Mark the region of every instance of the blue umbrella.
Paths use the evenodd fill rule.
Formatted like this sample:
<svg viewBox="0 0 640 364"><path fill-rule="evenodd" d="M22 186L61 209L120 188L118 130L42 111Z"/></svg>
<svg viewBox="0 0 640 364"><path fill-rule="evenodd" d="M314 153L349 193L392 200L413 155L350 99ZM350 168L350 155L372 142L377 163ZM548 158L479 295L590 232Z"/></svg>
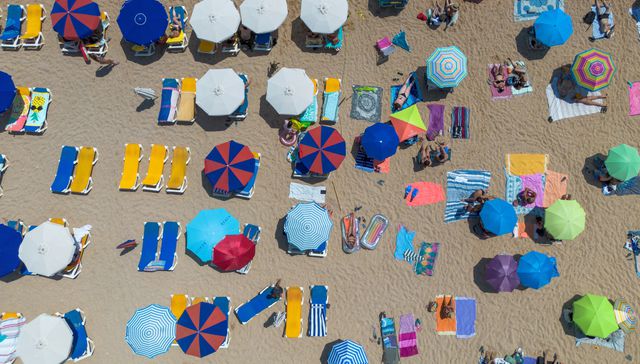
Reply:
<svg viewBox="0 0 640 364"><path fill-rule="evenodd" d="M480 215L481 220L483 225L486 230L496 235L503 235L512 232L517 222L517 217L513 205L502 199L494 199L486 202L482 208Z"/></svg>
<svg viewBox="0 0 640 364"><path fill-rule="evenodd" d="M198 257L203 262L208 262L212 260L213 248L227 235L239 234L240 228L238 220L236 219L224 209L220 209L206 210L200 211L196 217L187 224L186 239L186 245L187 249Z"/></svg>
<svg viewBox="0 0 640 364"><path fill-rule="evenodd" d="M328 364L368 364L368 360L365 352L363 347L359 344L353 341L349 340L344 340L339 343L333 346L329 354L328 359Z"/></svg>
<svg viewBox="0 0 640 364"><path fill-rule="evenodd" d="M545 45L550 47L564 44L569 39L573 32L572 20L570 16L560 9L554 9L543 12L534 23L535 38Z"/></svg>
<svg viewBox="0 0 640 364"><path fill-rule="evenodd" d="M311 203L300 203L288 212L284 226L284 231L287 237L288 242L301 251L317 249L319 246L328 241L333 224L326 209L313 202Z"/></svg>
<svg viewBox="0 0 640 364"><path fill-rule="evenodd" d="M156 0L127 0L122 6L117 21L124 39L132 43L140 45L147 45L156 41L164 35L168 25L168 16L163 4Z"/></svg>
<svg viewBox="0 0 640 364"><path fill-rule="evenodd" d="M14 98L16 94L16 88L11 76L4 72L0 71L0 113L6 111L12 104Z"/></svg>
<svg viewBox="0 0 640 364"><path fill-rule="evenodd" d="M22 236L16 230L4 225L0 224L0 247L0 278L11 273L17 269L20 264L19 253L19 247L22 241Z"/></svg>
<svg viewBox="0 0 640 364"><path fill-rule="evenodd" d="M535 251L531 251L521 257L518 263L517 273L521 284L526 287L538 289L550 283L551 279L559 276L556 264L556 259Z"/></svg>
<svg viewBox="0 0 640 364"><path fill-rule="evenodd" d="M137 310L128 322L127 321L125 340L131 348L135 354L152 358L168 351L176 336L176 318L168 307L155 304L150 305Z"/></svg>
<svg viewBox="0 0 640 364"><path fill-rule="evenodd" d="M366 154L371 158L382 161L395 154L396 151L399 144L399 138L392 125L381 123L376 123L366 128L361 138L361 144Z"/></svg>

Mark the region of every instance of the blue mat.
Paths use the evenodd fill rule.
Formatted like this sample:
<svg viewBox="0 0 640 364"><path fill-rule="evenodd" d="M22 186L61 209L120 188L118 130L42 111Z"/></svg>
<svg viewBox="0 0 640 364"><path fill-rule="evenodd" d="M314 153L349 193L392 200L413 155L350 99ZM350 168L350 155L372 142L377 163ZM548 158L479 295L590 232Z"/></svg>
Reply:
<svg viewBox="0 0 640 364"><path fill-rule="evenodd" d="M398 110L393 110L393 104L398 95L399 92L403 85L395 85L391 86L390 91L390 108L392 112L395 112L403 110L419 102L423 102L424 100L420 86L414 71L410 75L410 77L413 77L414 84L408 97L403 106Z"/></svg>
<svg viewBox="0 0 640 364"><path fill-rule="evenodd" d="M491 172L480 170L456 170L447 173L447 199L444 216L444 221L447 223L467 219L472 216L477 216L477 213L471 214L465 210L466 203L460 200L469 198L472 193L479 189L488 189L491 178Z"/></svg>
<svg viewBox="0 0 640 364"><path fill-rule="evenodd" d="M548 10L559 9L564 10L564 0L514 0L514 21L525 21L534 20L543 12Z"/></svg>
<svg viewBox="0 0 640 364"><path fill-rule="evenodd" d="M604 33L600 30L600 24L598 20L598 17L596 16L592 24L592 37L597 40L600 39L604 39L605 37ZM614 18L613 13L610 8L609 13L608 21L612 29L614 26ZM594 13L596 10L595 5L590 8Z"/></svg>

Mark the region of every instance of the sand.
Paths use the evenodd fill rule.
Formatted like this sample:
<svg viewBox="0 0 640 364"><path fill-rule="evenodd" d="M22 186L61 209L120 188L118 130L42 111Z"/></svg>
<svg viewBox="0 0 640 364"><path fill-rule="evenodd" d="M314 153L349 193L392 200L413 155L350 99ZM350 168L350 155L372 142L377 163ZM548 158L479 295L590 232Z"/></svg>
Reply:
<svg viewBox="0 0 640 364"><path fill-rule="evenodd" d="M573 16L575 32L566 45L551 49L543 59L527 61L535 93L505 101L491 102L486 81L486 64L506 58L520 59L514 38L529 23L512 21L513 3L504 0L462 4L460 22L448 31L427 29L415 16L428 4L413 0L401 13L379 12L375 0L351 1L344 48L338 55L302 50L298 1L290 1L289 17L280 30L278 43L269 55L240 52L237 57L203 57L194 53L197 42L193 36L188 52L140 60L126 57L116 21L120 1L102 1L100 5L112 15L109 57L122 63L106 74L95 65L85 65L82 58L61 56L49 18L44 25L46 44L41 51L1 52L0 69L12 74L17 85L49 87L55 98L49 112L49 130L42 136L0 134L0 151L13 162L2 181L5 194L0 200L0 217L37 224L53 216L64 216L72 226L92 225L93 243L84 256L83 272L77 279L57 281L30 276L1 284L1 311L21 311L28 317L81 307L87 315L87 328L97 347L91 363L147 362L145 358L133 355L124 340L125 324L136 309L154 303L168 305L170 293L231 297L233 306L245 301L273 280L281 277L285 286L305 286L304 325L307 329L308 285L329 285L328 337L320 338L283 339L282 330L262 327L269 313L285 309L280 303L244 327L231 317L231 345L208 359L220 363L313 363L324 360L333 341L349 338L363 344L371 363L379 362L381 347L370 340L381 310L395 317L412 312L424 323L418 338L420 356L402 360L408 363L476 363L480 345L506 353L519 346L532 355L544 349L559 353L566 363L625 363L624 355L607 349L577 348L560 323L562 305L576 295L591 293L605 295L613 299L622 295L639 308L638 281L622 247L627 229L638 229L637 197L605 197L582 177L584 159L620 143L635 145L639 135L635 119L628 118L626 81L640 78L636 65L640 50L634 25L623 3L615 4L616 37L591 44L581 18L589 10L589 2L567 2L566 11ZM469 58L469 75L455 92L442 101L447 116L454 105L471 107L471 140L453 140L454 158L446 165L414 173L411 162L417 147L401 150L392 158L390 174L370 174L354 169L351 154L326 183L328 202L339 217L358 205L367 218L379 212L389 217L392 226L377 250L347 255L341 251L337 217L326 259L287 255L283 246L283 217L295 201L287 199L291 171L276 132L282 120L265 101L268 64L274 60L282 66L304 68L312 78L341 77L347 98L352 84L383 86L385 100L397 72L424 71L424 60L438 46L458 45ZM443 224L444 203L410 208L401 200L406 182L427 181L445 184L447 171L462 168L486 169L493 173L490 192L503 197L505 153L547 153L550 157L549 169L570 175L569 190L587 212L587 229L574 241L548 247L505 236L483 241L473 236L466 222ZM183 255L184 239L180 243L179 262L174 272L142 273L136 271L139 249L121 257L115 246L125 240L141 237L144 221L177 220L185 226L199 210L224 207L241 221L260 225L264 231L249 275L222 274ZM156 123L158 105L137 112L141 100L131 92L133 87L151 87L159 91L162 77L201 77L208 68L231 67L252 77L248 118L229 126L200 112L196 124L160 127ZM611 87L606 90L611 100L608 113L549 123L545 90L554 69L573 60L575 54L594 45L613 54L619 70ZM117 191L122 165L123 143L142 143L148 153L151 143L190 146L193 158L188 169L189 186L184 195ZM263 156L254 198L223 201L210 197L203 187L202 160L213 146L231 139L246 144ZM479 261L499 253L518 254L534 249L555 256L561 276L539 291L529 290L498 294L483 292L473 279ZM93 172L94 188L88 196L52 194L49 190L62 144L96 146L101 156ZM441 293L478 298L477 335L469 341L435 335L435 319L426 312L426 303ZM392 259L398 223L417 231L416 241L441 241L441 252L434 277L417 277L406 264ZM376 66L375 39L394 34L404 28L413 52L396 51L387 62ZM370 123L349 119L350 101L342 103L337 128L350 143ZM175 348L154 361L160 363L199 363ZM626 354L640 356L636 333L627 340ZM424 119L429 120L425 105L419 105ZM389 114L388 99L383 106L383 117ZM140 171L147 169L146 154ZM190 11L195 1L185 3Z"/></svg>

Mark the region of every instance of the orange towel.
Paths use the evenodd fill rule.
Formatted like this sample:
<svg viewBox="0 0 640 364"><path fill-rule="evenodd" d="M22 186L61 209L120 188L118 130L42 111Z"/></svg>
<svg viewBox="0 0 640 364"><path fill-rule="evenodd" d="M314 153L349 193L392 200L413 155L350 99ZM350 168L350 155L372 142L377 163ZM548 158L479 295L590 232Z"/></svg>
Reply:
<svg viewBox="0 0 640 364"><path fill-rule="evenodd" d="M455 335L456 333L455 305L455 300L452 296L448 295L446 296L440 295L435 298L438 305L436 316L436 331L438 335ZM447 303L451 300L452 304L454 308L454 312L451 318L442 318L441 311L444 305L445 299Z"/></svg>
<svg viewBox="0 0 640 364"><path fill-rule="evenodd" d="M551 205L563 195L567 193L568 175L548 170L546 173L546 180L544 198L543 205L545 208Z"/></svg>
<svg viewBox="0 0 640 364"><path fill-rule="evenodd" d="M383 161L380 161L374 160L374 168L376 172L381 173L389 173L390 167L390 158L388 158Z"/></svg>
<svg viewBox="0 0 640 364"><path fill-rule="evenodd" d="M409 185L411 187L418 190L417 195L410 201L412 193L411 191L405 199L408 206L417 206L437 203L445 200L445 194L443 188L440 184L429 182L415 182Z"/></svg>
<svg viewBox="0 0 640 364"><path fill-rule="evenodd" d="M526 230L527 226L525 222L523 221L519 221L518 224L518 238L529 238L529 236Z"/></svg>

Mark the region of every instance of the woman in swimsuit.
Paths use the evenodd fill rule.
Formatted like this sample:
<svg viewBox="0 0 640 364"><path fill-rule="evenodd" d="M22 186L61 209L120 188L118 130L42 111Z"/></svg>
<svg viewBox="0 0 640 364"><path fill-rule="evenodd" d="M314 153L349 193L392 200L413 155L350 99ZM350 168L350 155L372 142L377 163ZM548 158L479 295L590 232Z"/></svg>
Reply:
<svg viewBox="0 0 640 364"><path fill-rule="evenodd" d="M395 100L393 104L393 107L394 111L401 109L402 107L405 103L411 91L414 84L413 78L414 77L410 76L409 77L405 82L401 88L396 99Z"/></svg>
<svg viewBox="0 0 640 364"><path fill-rule="evenodd" d="M491 70L491 74L493 78L493 80L489 82L496 88L499 93L502 93L505 89L506 85L506 81L503 73L504 69L502 63L498 66L494 65Z"/></svg>
<svg viewBox="0 0 640 364"><path fill-rule="evenodd" d="M417 156L417 160L419 164L423 167L429 167L432 163L430 155L430 153L428 152L424 142L423 138L419 148L419 152Z"/></svg>
<svg viewBox="0 0 640 364"><path fill-rule="evenodd" d="M171 23L170 22L169 31L169 37L171 38L175 38L179 36L182 29L182 25L179 17L175 16L174 16Z"/></svg>
<svg viewBox="0 0 640 364"><path fill-rule="evenodd" d="M610 12L609 10L610 6L603 0L601 4L598 0L595 0L596 15L598 20L601 32L603 33L605 38L610 38L612 34L613 30L609 22Z"/></svg>

